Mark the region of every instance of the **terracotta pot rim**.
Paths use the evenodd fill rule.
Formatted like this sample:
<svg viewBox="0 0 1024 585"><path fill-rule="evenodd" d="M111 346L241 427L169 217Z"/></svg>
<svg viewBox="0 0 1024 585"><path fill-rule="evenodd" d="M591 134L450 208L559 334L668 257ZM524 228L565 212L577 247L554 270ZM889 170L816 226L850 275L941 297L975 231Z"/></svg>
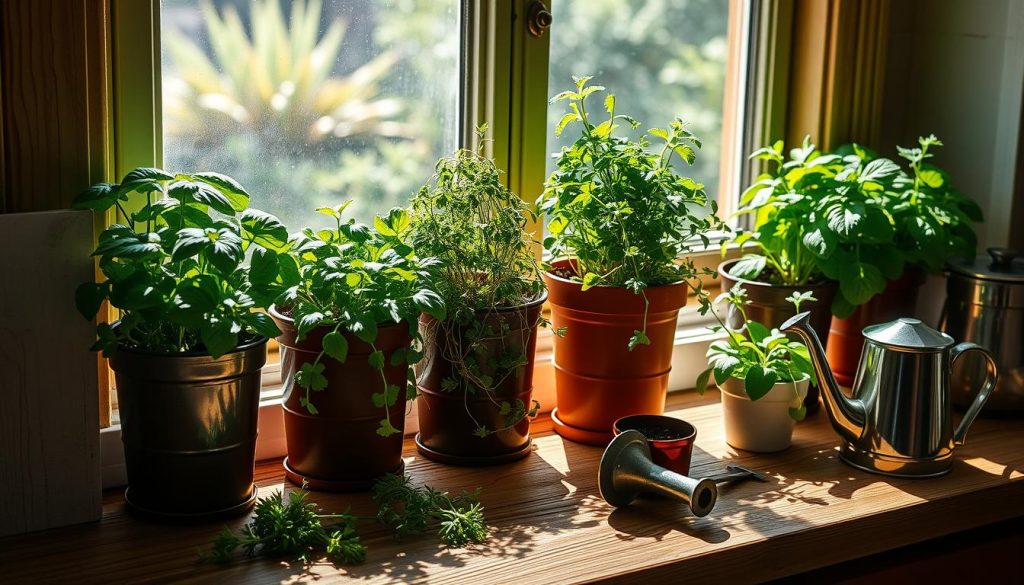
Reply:
<svg viewBox="0 0 1024 585"><path fill-rule="evenodd" d="M276 305L271 305L267 310L272 317L281 321L289 326L294 327L294 320L292 317L283 315L278 309ZM379 329L383 329L402 326L405 322L386 321L377 324ZM335 324L322 324L318 325L306 335L307 337L315 331L323 329L332 329ZM352 334L347 328L342 327L341 331Z"/></svg>
<svg viewBox="0 0 1024 585"><path fill-rule="evenodd" d="M680 443L686 443L694 440L697 433L697 428L693 424L681 419L665 415L649 414L634 414L622 417L616 420L613 424L613 433L616 435L624 431L620 428L620 424L629 419L636 418L648 418L662 420L670 420L672 424L677 425L681 423L689 427L690 432L682 437L670 439L653 439L645 436L648 443L661 447L664 446L671 446Z"/></svg>
<svg viewBox="0 0 1024 585"><path fill-rule="evenodd" d="M582 283L561 277L555 274L550 270L546 270L544 275L554 281L564 285L574 286L578 288L582 288ZM671 287L686 286L686 280L680 280L674 282L656 285L648 285L645 290L666 289ZM597 285L588 288L588 290L596 290L600 289L613 290L628 290L623 286ZM563 258L551 262L552 266L556 266L560 263L571 263L571 259Z"/></svg>
<svg viewBox="0 0 1024 585"><path fill-rule="evenodd" d="M797 291L820 288L838 288L838 282L829 279L825 279L816 283L809 283L801 285L779 285L766 282L751 280L733 275L729 272L728 268L737 263L740 259L735 259L722 262L717 266L717 271L731 279L746 286L751 285L759 287Z"/></svg>

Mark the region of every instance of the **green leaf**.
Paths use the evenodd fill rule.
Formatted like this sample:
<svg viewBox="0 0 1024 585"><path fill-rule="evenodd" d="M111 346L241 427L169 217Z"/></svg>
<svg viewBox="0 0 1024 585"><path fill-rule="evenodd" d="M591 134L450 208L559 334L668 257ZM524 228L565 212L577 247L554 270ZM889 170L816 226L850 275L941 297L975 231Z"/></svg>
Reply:
<svg viewBox="0 0 1024 585"><path fill-rule="evenodd" d="M579 116L574 112L569 112L564 115L559 121L556 125L555 130L556 137L561 135L564 129L568 124L575 121L579 119Z"/></svg>
<svg viewBox="0 0 1024 585"><path fill-rule="evenodd" d="M280 262L278 258L278 254L271 250L264 248L256 248L251 258L249 270L249 280L254 284L268 284L276 281L279 273Z"/></svg>
<svg viewBox="0 0 1024 585"><path fill-rule="evenodd" d="M711 375L713 372L713 368L708 368L701 372L696 379L695 386L697 392L701 395L703 395L708 387Z"/></svg>
<svg viewBox="0 0 1024 585"><path fill-rule="evenodd" d="M238 344L238 339L237 334L232 331L232 324L230 321L218 320L218 321L206 321L200 329L200 336L204 346L211 357L217 358L233 350Z"/></svg>
<svg viewBox="0 0 1024 585"><path fill-rule="evenodd" d="M368 360L369 365L373 368L377 370L382 370L384 366L385 360L383 351L379 350L375 350L369 355Z"/></svg>
<svg viewBox="0 0 1024 585"><path fill-rule="evenodd" d="M316 363L306 362L301 365L295 377L296 382L303 388L315 391L322 391L328 386L328 380L323 374L326 366L321 362Z"/></svg>
<svg viewBox="0 0 1024 585"><path fill-rule="evenodd" d="M788 410L790 417L794 420L798 422L803 420L806 416L806 407L802 405L797 408L790 407Z"/></svg>
<svg viewBox="0 0 1024 585"><path fill-rule="evenodd" d="M91 320L95 317L107 295L108 286L95 283L83 283L76 288L75 295L75 304L78 311L87 320Z"/></svg>
<svg viewBox="0 0 1024 585"><path fill-rule="evenodd" d="M857 231L859 226L864 219L866 211L863 205L858 203L853 203L846 206L837 204L830 207L826 212L826 221L829 228L836 233L843 237L852 237Z"/></svg>
<svg viewBox="0 0 1024 585"><path fill-rule="evenodd" d="M111 183L98 183L81 192L74 200L72 204L72 209L90 209L98 211L105 211L115 205L119 198L119 193Z"/></svg>
<svg viewBox="0 0 1024 585"><path fill-rule="evenodd" d="M747 370L746 376L744 382L745 391L753 402L761 398L769 392L778 380L778 376L773 369L764 367L760 365L754 365Z"/></svg>
<svg viewBox="0 0 1024 585"><path fill-rule="evenodd" d="M859 183L873 183L881 186L887 183L900 172L899 166L891 160L883 158L877 158L867 163L858 178Z"/></svg>
<svg viewBox="0 0 1024 585"><path fill-rule="evenodd" d="M380 420L379 427L376 432L379 436L383 437L387 437L395 434L399 432L388 420Z"/></svg>
<svg viewBox="0 0 1024 585"><path fill-rule="evenodd" d="M305 336L311 330L322 323L326 317L322 312L314 310L307 312L302 312L301 314L297 315L296 326L300 338Z"/></svg>
<svg viewBox="0 0 1024 585"><path fill-rule="evenodd" d="M837 244L834 233L826 227L817 224L812 230L807 232L803 235L802 242L804 246L819 258L826 258L830 257Z"/></svg>
<svg viewBox="0 0 1024 585"><path fill-rule="evenodd" d="M754 254L746 254L739 260L729 268L729 272L735 277L748 280L756 280L764 269L766 265L767 261L765 256Z"/></svg>
<svg viewBox="0 0 1024 585"><path fill-rule="evenodd" d="M635 330L629 340L627 347L631 351L639 345L650 345L650 340L645 331Z"/></svg>
<svg viewBox="0 0 1024 585"><path fill-rule="evenodd" d="M599 284L601 280L601 275L591 272L586 274L583 279L581 290L585 291Z"/></svg>
<svg viewBox="0 0 1024 585"><path fill-rule="evenodd" d="M231 209L236 212L240 212L246 209L249 203L250 197L246 191L239 183L229 176L213 172L203 172L192 175L194 179L216 188L229 202Z"/></svg>
<svg viewBox="0 0 1024 585"><path fill-rule="evenodd" d="M324 336L322 342L322 346L325 353L337 361L343 363L346 361L348 349L348 342L345 336L341 332L333 331Z"/></svg>
<svg viewBox="0 0 1024 585"><path fill-rule="evenodd" d="M207 183L187 180L182 180L172 183L167 190L168 195L184 203L189 203L193 202L205 205L223 214L231 216L235 215L235 209L230 199L223 193Z"/></svg>
<svg viewBox="0 0 1024 585"><path fill-rule="evenodd" d="M756 343L760 343L770 336L771 334L770 330L760 323L755 321L747 321L747 329L751 339Z"/></svg>
<svg viewBox="0 0 1024 585"><path fill-rule="evenodd" d="M389 362L391 366L397 367L405 363L406 361L407 348L401 347L393 351L389 359Z"/></svg>
<svg viewBox="0 0 1024 585"><path fill-rule="evenodd" d="M275 251L280 251L286 246L288 238L287 229L279 219L273 215L256 209L245 209L239 217L245 239Z"/></svg>
<svg viewBox="0 0 1024 585"><path fill-rule="evenodd" d="M259 312L251 312L242 317L242 319L247 330L263 337L274 338L282 334L281 332L271 317L265 313Z"/></svg>
<svg viewBox="0 0 1024 585"><path fill-rule="evenodd" d="M420 289L413 294L413 301L416 307L421 311L439 320L444 320L447 316L445 304L442 298L435 291L428 289Z"/></svg>
<svg viewBox="0 0 1024 585"><path fill-rule="evenodd" d="M845 299L850 303L857 306L865 303L885 288L886 281L879 269L872 265L860 262L849 262L840 267L840 291Z"/></svg>
<svg viewBox="0 0 1024 585"><path fill-rule="evenodd" d="M379 216L375 216L373 221L375 230L382 235L388 237L392 237L397 236L397 232L387 223Z"/></svg>
<svg viewBox="0 0 1024 585"><path fill-rule="evenodd" d="M349 331L367 343L373 343L376 339L378 331L378 324L371 314L363 314L352 319L349 324Z"/></svg>

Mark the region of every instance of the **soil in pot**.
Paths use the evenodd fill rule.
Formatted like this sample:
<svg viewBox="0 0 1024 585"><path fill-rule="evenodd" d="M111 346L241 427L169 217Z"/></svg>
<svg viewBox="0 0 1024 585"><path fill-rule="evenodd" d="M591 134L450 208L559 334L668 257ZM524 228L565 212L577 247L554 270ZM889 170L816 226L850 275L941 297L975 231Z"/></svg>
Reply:
<svg viewBox="0 0 1024 585"><path fill-rule="evenodd" d="M520 414L531 410L537 327L546 294L525 306L481 312L473 329L481 328L487 334L475 346L481 348L475 352L469 339L480 336L469 331L470 327L441 322L425 314L419 319L424 338L424 355L419 365L419 403L417 409L420 429L416 439L419 452L429 459L454 465L490 465L504 463L525 457L530 453L529 418ZM497 381L489 391L471 384L459 372L468 367ZM473 360L470 366L456 364L467 359ZM508 404L511 410L503 415L502 404ZM486 429L486 436L477 436L480 427Z"/></svg>
<svg viewBox="0 0 1024 585"><path fill-rule="evenodd" d="M613 429L615 436L626 430L636 430L646 437L654 463L682 475L687 475L689 471L696 434L696 428L686 421L663 415L632 415L616 420Z"/></svg>
<svg viewBox="0 0 1024 585"><path fill-rule="evenodd" d="M864 341L862 331L867 326L894 320L900 317L912 317L916 314L918 293L927 276L921 269L909 269L898 279L888 282L884 291L857 308L848 318L833 318L826 353L829 364L837 381L846 388L853 385Z"/></svg>
<svg viewBox="0 0 1024 585"><path fill-rule="evenodd" d="M556 432L571 440L596 445L605 445L612 439L612 424L621 417L633 414L659 414L663 412L669 377L678 311L686 302L688 288L684 282L650 287L645 291L650 304L647 322L647 334L651 343L628 350L628 342L634 330L641 329L643 323L644 299L623 288L598 286L583 291L580 283L559 276L572 268L568 260L554 263L552 271L544 274L550 297L553 328L566 327L565 337L554 337L557 405L551 416Z"/></svg>
<svg viewBox="0 0 1024 585"><path fill-rule="evenodd" d="M283 334L277 339L281 346L281 365L284 388L283 406L288 455L284 462L287 478L298 485L306 482L311 489L329 491L357 491L371 488L376 479L388 473L401 473L404 469L402 450L406 403L405 392L409 367L404 360L393 366L391 358L395 351L409 348L411 341L408 324L403 323L379 326L375 347L385 354L383 374L369 365L369 357L375 348L350 333L344 333L348 342L348 356L343 364L326 356L321 360L328 383L324 390L312 393L311 400L318 412L312 415L300 402L306 391L295 382L295 375L304 363L312 363L320 352L323 336L334 328L318 327L300 341L296 340L297 331L292 320L272 307L270 313ZM382 391L385 381L400 388L397 402L386 411L392 425L400 431L387 437L379 436L377 430L386 410L373 404L372 395Z"/></svg>
<svg viewBox="0 0 1024 585"><path fill-rule="evenodd" d="M728 271L738 260L732 260L721 264L718 269L720 275L722 293L727 291L737 284L742 284L747 293L747 297L750 303L745 309L750 320L761 323L770 329L779 327L783 322L794 315L794 306L785 299L795 292L811 292L818 301L805 303L800 309L810 311L810 324L825 348L830 340L829 330L832 320L831 306L838 290L838 283L828 280L800 286L773 285L766 282L752 281L734 276ZM808 414L816 412L819 408L819 389L812 385L809 390L805 402ZM742 326L742 318L731 305L726 322L731 326Z"/></svg>
<svg viewBox="0 0 1024 585"><path fill-rule="evenodd" d="M753 452L764 453L778 452L786 449L790 446L796 421L789 415L789 409L794 403L794 382L779 382L765 395L753 402L746 394L743 381L731 378L721 385L721 395L726 442L735 448ZM808 392L809 378L796 382L796 390L802 398Z"/></svg>
<svg viewBox="0 0 1024 585"><path fill-rule="evenodd" d="M154 519L172 522L201 522L244 513L255 503L256 492L253 480L262 367L266 359L266 338L259 338L217 358L201 354L155 354L121 347L108 361L115 374L128 485L125 496L129 511Z"/></svg>

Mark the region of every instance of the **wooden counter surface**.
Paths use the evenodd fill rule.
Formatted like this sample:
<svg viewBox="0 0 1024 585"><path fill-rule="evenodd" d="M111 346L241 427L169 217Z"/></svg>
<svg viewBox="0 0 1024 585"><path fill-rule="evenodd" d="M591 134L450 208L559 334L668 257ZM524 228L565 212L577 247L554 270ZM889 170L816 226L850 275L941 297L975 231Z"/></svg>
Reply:
<svg viewBox="0 0 1024 585"><path fill-rule="evenodd" d="M699 429L691 474L706 477L722 471L730 460L768 473L771 481L722 486L716 509L706 518L691 518L681 506L661 501L647 501L615 511L601 500L595 483L601 450L565 441L538 425L533 454L521 462L498 467L473 469L442 466L421 459L407 440L407 470L416 481L451 491L483 487L481 498L492 534L488 544L451 551L440 546L433 535L398 541L368 522L360 529L369 550L366 564L353 567L335 566L325 561L305 565L287 560L242 560L227 566L197 563L196 550L212 540L220 525L180 527L150 524L128 517L116 491L107 494L101 522L0 539L0 580L6 583L183 581L221 583L330 583L354 578L362 582L502 583L543 584L607 579L650 583L667 576L665 583L746 582L783 577L1024 514L1024 421L1009 419L978 419L949 476L930 480L889 479L854 470L837 460L837 440L822 411L797 426L792 448L777 455L752 455L725 445L717 393L711 391L703 398L690 393L670 397L669 413L692 422ZM367 495L315 494L324 510L369 514L373 508ZM257 482L262 495L283 487L283 473L277 460L257 464ZM241 526L244 517L228 524Z"/></svg>

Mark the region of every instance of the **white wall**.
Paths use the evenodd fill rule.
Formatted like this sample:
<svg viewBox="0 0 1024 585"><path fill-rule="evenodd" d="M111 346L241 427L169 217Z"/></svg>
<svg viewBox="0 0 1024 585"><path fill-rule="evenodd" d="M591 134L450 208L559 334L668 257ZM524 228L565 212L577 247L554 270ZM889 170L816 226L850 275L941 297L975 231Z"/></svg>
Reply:
<svg viewBox="0 0 1024 585"><path fill-rule="evenodd" d="M1024 0L894 0L892 6L887 63L885 107L883 112L882 151L894 156L894 144L911 146L921 134L936 133L945 143L934 162L949 171L957 188L977 200L985 215L986 223L978 228L980 248L1006 244L1010 232L1013 185L1016 163L1022 99L1024 92Z"/></svg>

